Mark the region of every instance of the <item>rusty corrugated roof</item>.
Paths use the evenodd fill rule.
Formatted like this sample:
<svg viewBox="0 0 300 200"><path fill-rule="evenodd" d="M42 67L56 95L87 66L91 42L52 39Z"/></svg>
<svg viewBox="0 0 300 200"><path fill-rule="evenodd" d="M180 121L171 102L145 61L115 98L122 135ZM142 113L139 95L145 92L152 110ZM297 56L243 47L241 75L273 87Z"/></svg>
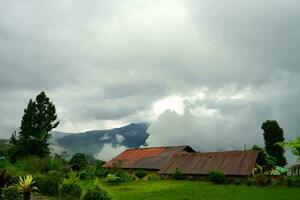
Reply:
<svg viewBox="0 0 300 200"><path fill-rule="evenodd" d="M251 175L256 163L258 152L254 151L228 151L224 152L217 152L195 153L184 153L175 155L160 169L159 174L170 174L174 172L177 168L182 170L183 174L196 175L207 175L211 170L215 170L222 171L226 175L246 176Z"/></svg>
<svg viewBox="0 0 300 200"><path fill-rule="evenodd" d="M114 163L119 162L120 162L121 168L130 169L155 169L159 170L163 166L164 166L166 162L173 157L173 155L184 152L195 152L191 147L187 146L170 146L168 147L152 147L146 148L130 149L126 150L110 161L105 164L104 167L113 167Z"/></svg>

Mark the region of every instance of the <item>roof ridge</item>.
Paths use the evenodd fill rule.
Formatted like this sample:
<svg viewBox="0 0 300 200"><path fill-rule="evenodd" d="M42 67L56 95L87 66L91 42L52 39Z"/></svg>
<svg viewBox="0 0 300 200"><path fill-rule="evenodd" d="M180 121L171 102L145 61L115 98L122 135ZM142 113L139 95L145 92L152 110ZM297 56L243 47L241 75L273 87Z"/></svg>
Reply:
<svg viewBox="0 0 300 200"><path fill-rule="evenodd" d="M188 147L188 145L177 145L179 146L173 145L175 146L162 146L150 147L146 147L132 148L127 149L124 151L131 150L135 150L144 149L148 149L163 148L173 148L184 147Z"/></svg>

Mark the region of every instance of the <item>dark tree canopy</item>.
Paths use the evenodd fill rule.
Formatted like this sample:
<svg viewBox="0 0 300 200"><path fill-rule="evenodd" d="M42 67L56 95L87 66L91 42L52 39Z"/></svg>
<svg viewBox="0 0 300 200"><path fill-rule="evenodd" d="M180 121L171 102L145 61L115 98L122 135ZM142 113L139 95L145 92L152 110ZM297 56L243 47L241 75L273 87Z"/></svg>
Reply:
<svg viewBox="0 0 300 200"><path fill-rule="evenodd" d="M252 150L258 151L258 156L256 162L258 165L263 166L267 166L274 165L276 159L268 155L266 151L263 147L261 147L258 145L254 145L252 148Z"/></svg>
<svg viewBox="0 0 300 200"><path fill-rule="evenodd" d="M284 134L283 130L275 120L268 120L262 124L262 128L264 132L263 134L265 142L265 149L269 155L275 158L276 159L275 164L275 165L282 166L282 167L286 165L287 164L286 159L284 155L284 149L276 143L282 142L286 139L284 139Z"/></svg>
<svg viewBox="0 0 300 200"><path fill-rule="evenodd" d="M14 146L13 151L14 157L18 157L26 155L44 156L50 154L48 140L51 136L49 132L54 128L58 127L59 121L56 121L57 118L55 106L46 95L45 92L41 92L34 101L31 98L25 110L22 118L19 135L13 134L10 141Z"/></svg>

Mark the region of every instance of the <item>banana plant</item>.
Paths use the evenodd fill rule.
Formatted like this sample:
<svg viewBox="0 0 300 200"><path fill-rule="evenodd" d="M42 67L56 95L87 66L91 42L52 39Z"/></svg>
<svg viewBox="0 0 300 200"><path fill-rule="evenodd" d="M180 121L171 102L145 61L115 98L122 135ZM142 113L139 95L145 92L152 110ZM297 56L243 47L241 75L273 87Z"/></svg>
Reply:
<svg viewBox="0 0 300 200"><path fill-rule="evenodd" d="M32 175L27 175L24 177L20 177L20 179L17 187L18 187L19 192L22 193L23 197L24 200L30 200L31 193L33 193L38 190L37 189L34 185L35 181L33 181L33 179Z"/></svg>

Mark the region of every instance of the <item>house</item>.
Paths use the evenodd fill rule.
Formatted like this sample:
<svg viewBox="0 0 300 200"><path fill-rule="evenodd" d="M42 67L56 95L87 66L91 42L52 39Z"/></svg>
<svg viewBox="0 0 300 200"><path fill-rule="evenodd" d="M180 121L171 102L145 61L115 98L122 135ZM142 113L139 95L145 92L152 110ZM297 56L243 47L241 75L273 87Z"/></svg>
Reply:
<svg viewBox="0 0 300 200"><path fill-rule="evenodd" d="M104 167L113 167L119 163L120 168L131 171L134 170L141 169L156 173L166 177L174 173L176 169L180 169L184 175L195 177L207 176L211 170L222 171L226 176L239 177L247 177L252 175L255 167L258 153L257 151L234 151L212 152L195 152L190 146L172 146L170 147L156 147L146 148L130 149L126 150L110 161L105 164Z"/></svg>
<svg viewBox="0 0 300 200"><path fill-rule="evenodd" d="M195 152L191 147L187 146L168 146L164 147L155 147L145 148L129 149L124 151L113 159L105 164L104 167L113 167L117 165L121 168L127 170L132 170L143 169L149 171L158 172L174 155L182 153L191 153Z"/></svg>
<svg viewBox="0 0 300 200"><path fill-rule="evenodd" d="M211 170L222 171L226 176L239 177L244 177L251 176L255 167L258 153L257 151L225 151L223 152L216 152L194 153L184 153L175 155L162 167L158 173L165 176L172 174L176 169L180 169L184 175L189 176L207 176Z"/></svg>

